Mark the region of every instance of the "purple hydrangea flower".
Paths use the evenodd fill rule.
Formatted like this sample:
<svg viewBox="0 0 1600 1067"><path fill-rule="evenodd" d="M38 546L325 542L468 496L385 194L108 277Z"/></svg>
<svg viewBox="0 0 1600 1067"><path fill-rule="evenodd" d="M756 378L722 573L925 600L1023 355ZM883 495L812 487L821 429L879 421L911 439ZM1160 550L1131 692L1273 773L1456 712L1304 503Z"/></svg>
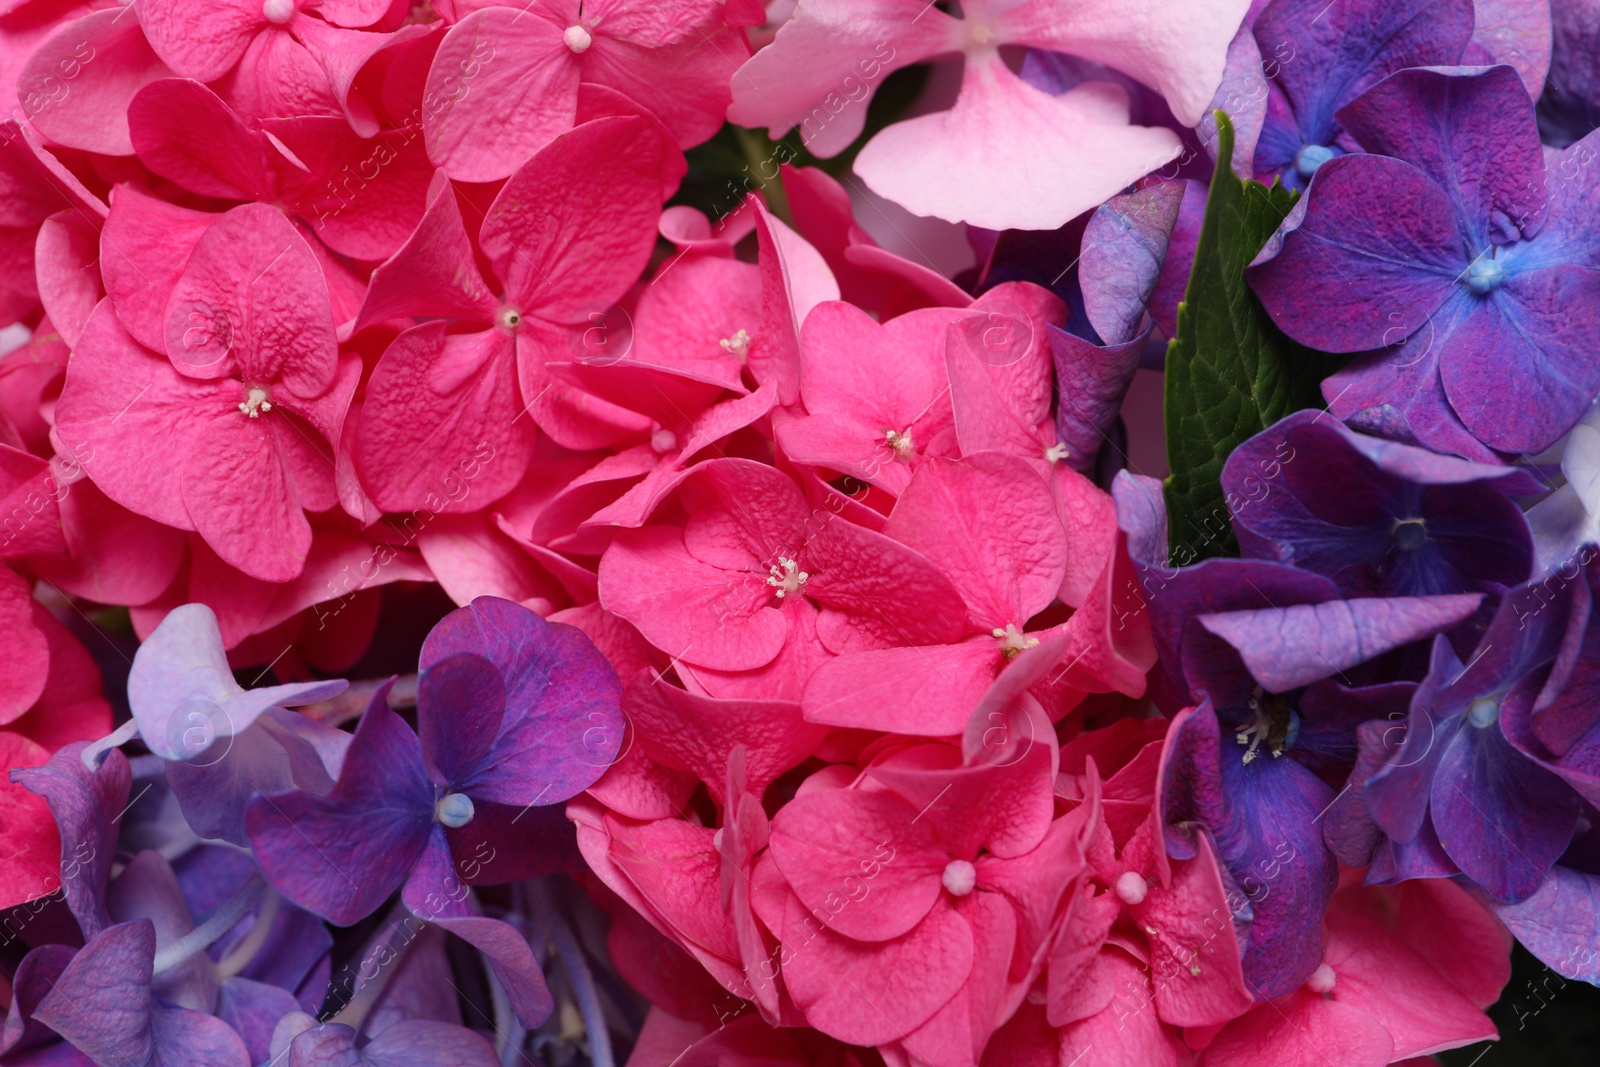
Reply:
<svg viewBox="0 0 1600 1067"><path fill-rule="evenodd" d="M1321 919L1338 879L1337 861L1324 844L1319 822L1356 757L1356 728L1361 722L1403 712L1411 683L1372 676L1371 660L1457 625L1478 609L1480 594L1344 599L1331 579L1271 561L1215 558L1189 568L1171 569L1153 563L1166 555L1158 483L1123 473L1114 488L1119 514L1148 602L1154 639L1174 688L1195 706L1179 715L1169 730L1164 759L1162 806L1169 854L1187 859L1198 853L1195 834L1208 833L1227 877L1250 903L1235 919L1248 925L1243 960L1245 975L1261 998L1278 997L1301 985L1322 960Z"/></svg>
<svg viewBox="0 0 1600 1067"><path fill-rule="evenodd" d="M1429 675L1417 688L1404 722L1364 726L1360 737L1362 765L1352 777L1352 789L1330 821L1329 841L1348 862L1363 864L1385 846L1369 871L1369 882L1464 873L1499 902L1516 902L1534 894L1571 840L1579 815L1580 797L1559 775L1522 751L1512 738L1526 731L1524 708L1560 651L1571 625L1570 604L1545 610L1539 586L1523 586L1505 597L1469 660L1464 665L1447 639L1435 639Z"/></svg>
<svg viewBox="0 0 1600 1067"><path fill-rule="evenodd" d="M1387 77L1337 114L1339 122L1370 154L1351 154L1326 163L1248 278L1277 324L1294 339L1324 351L1365 353L1323 384L1332 411L1341 418L1441 450L1489 462L1499 452L1539 452L1568 431L1600 391L1600 362L1592 357L1593 338L1600 334L1600 247L1592 228L1600 184L1578 158L1592 158L1600 139L1580 141L1546 164L1529 95L1511 66L1478 70L1409 69Z"/></svg>
<svg viewBox="0 0 1600 1067"><path fill-rule="evenodd" d="M1227 499L1234 501L1232 521L1244 555L1286 563L1328 577L1348 596L1400 596L1499 591L1528 580L1533 566L1533 548L1527 522L1512 498L1538 492L1539 482L1522 469L1472 462L1353 432L1325 412L1303 411L1291 414L1236 448L1225 464L1221 481Z"/></svg>
<svg viewBox="0 0 1600 1067"><path fill-rule="evenodd" d="M1460 63L1474 30L1474 8L1470 0L1345 0L1331 5L1324 0L1272 0L1255 19L1254 34L1268 79L1266 112L1255 154L1255 178L1267 185L1280 178L1286 186L1302 191L1324 163L1359 148L1344 130L1336 116L1339 110L1391 73L1411 67Z"/></svg>

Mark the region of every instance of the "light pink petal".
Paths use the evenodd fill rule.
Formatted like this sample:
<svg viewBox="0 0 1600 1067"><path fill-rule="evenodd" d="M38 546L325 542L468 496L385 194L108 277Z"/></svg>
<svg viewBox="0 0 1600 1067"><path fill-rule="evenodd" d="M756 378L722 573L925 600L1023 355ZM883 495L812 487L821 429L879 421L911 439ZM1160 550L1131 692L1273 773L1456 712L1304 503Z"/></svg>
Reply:
<svg viewBox="0 0 1600 1067"><path fill-rule="evenodd" d="M1011 340L1018 334L1043 336L1043 324L1036 329L1026 318L1016 317L1000 306L986 312L967 317L948 326L944 347L957 438L963 455L989 450L1002 451L1034 461L1046 462L1046 450L1056 442L1049 412L1053 391L1050 357L1043 347Z"/></svg>
<svg viewBox="0 0 1600 1067"><path fill-rule="evenodd" d="M1222 78L1229 45L1250 6L1250 0L1197 0L1176 10L1161 0L1100 0L1084 4L1053 0L1028 0L999 16L999 33L1009 42L1069 53L1099 62L1151 86L1163 95L1180 122L1191 127L1201 120Z"/></svg>
<svg viewBox="0 0 1600 1067"><path fill-rule="evenodd" d="M723 803L729 754L741 744L746 750L746 788L759 799L773 779L809 758L827 730L802 719L798 703L774 700L718 700L685 692L651 673L638 675L624 692L623 709L645 749L657 763L690 771L705 783L713 798Z"/></svg>
<svg viewBox="0 0 1600 1067"><path fill-rule="evenodd" d="M791 898L779 937L794 955L783 967L784 981L808 1024L847 1043L869 1045L898 1040L923 1023L955 995L969 976L975 956L971 927L941 899L911 932L888 942L865 943L843 938L819 926L797 898Z"/></svg>
<svg viewBox="0 0 1600 1067"><path fill-rule="evenodd" d="M248 204L227 212L200 238L167 304L166 351L180 372L206 378L235 371L248 384L281 384L294 396L309 399L319 396L331 386L337 367L337 345L329 294L323 272L303 238L282 213L264 204Z"/></svg>
<svg viewBox="0 0 1600 1067"><path fill-rule="evenodd" d="M634 624L657 647L672 656L723 670L749 670L770 662L783 646L790 623L772 601L769 590L761 580L700 560L685 547L682 530L673 526L620 531L600 562L600 601L607 609Z"/></svg>
<svg viewBox="0 0 1600 1067"><path fill-rule="evenodd" d="M101 233L76 211L64 211L52 216L41 225L36 248L36 275L40 298L46 313L68 344L74 344L93 309L104 294L101 287L98 258Z"/></svg>
<svg viewBox="0 0 1600 1067"><path fill-rule="evenodd" d="M100 267L107 291L125 330L146 347L163 352L165 345L165 316L167 301L200 237L218 216L173 205L144 193L132 185L118 185L114 191L111 210L101 234Z"/></svg>
<svg viewBox="0 0 1600 1067"><path fill-rule="evenodd" d="M207 82L219 78L236 64L257 32L267 28L261 5L252 0L147 0L137 7L139 18L152 49L180 76Z"/></svg>
<svg viewBox="0 0 1600 1067"><path fill-rule="evenodd" d="M148 82L172 75L146 41L133 4L90 13L61 29L34 52L18 76L18 94L24 98L39 92L52 102L30 116L34 127L57 144L107 155L127 156L133 154L126 113L132 97ZM63 96L59 87L65 82L68 88Z"/></svg>
<svg viewBox="0 0 1600 1067"><path fill-rule="evenodd" d="M182 498L197 531L224 561L253 577L270 582L286 582L300 575L313 538L299 499L294 492L270 427L237 411L223 412L195 437L192 452L180 458Z"/></svg>
<svg viewBox="0 0 1600 1067"><path fill-rule="evenodd" d="M429 188L426 210L409 239L385 262L375 270L354 329L359 330L372 323L414 316L443 317L481 323L491 322L500 304L479 272L454 189L442 172L437 172Z"/></svg>
<svg viewBox="0 0 1600 1067"><path fill-rule="evenodd" d="M917 213L994 229L1055 229L1178 156L1182 147L1177 135L1168 129L1129 125L1126 93L1107 83L1090 82L1053 97L1022 82L996 58L969 60L960 95L952 109L893 124L876 135L859 153L854 170L873 191Z"/></svg>
<svg viewBox="0 0 1600 1067"><path fill-rule="evenodd" d="M1002 658L993 638L980 637L961 644L889 649L848 653L822 664L807 684L802 702L808 720L833 725L923 736L952 736L961 733L972 711L988 687Z"/></svg>
<svg viewBox="0 0 1600 1067"><path fill-rule="evenodd" d="M728 112L729 120L747 127L766 126L774 140L798 125L803 143L817 156L833 156L850 144L863 130L869 98L888 72L957 49L961 25L944 12L913 0L876 0L870 3L852 3L847 0L825 0L808 4L779 29L773 43L755 54L732 81L733 100Z"/></svg>
<svg viewBox="0 0 1600 1067"><path fill-rule="evenodd" d="M983 629L1020 627L1054 599L1066 571L1067 542L1048 486L1028 461L991 451L959 460L929 459L919 469L891 513L884 532L921 552L949 576L966 599L974 624Z"/></svg>
<svg viewBox="0 0 1600 1067"><path fill-rule="evenodd" d="M579 72L562 37L567 24L551 5L539 4L524 8L490 7L469 14L450 29L435 54L423 97L441 105L423 115L429 156L459 181L484 182L505 178L574 123Z"/></svg>
<svg viewBox="0 0 1600 1067"><path fill-rule="evenodd" d="M365 485L379 507L387 511L473 511L504 495L522 478L533 448L532 425L521 417L510 334L495 328L475 333L446 334L443 322L430 322L404 332L389 346L369 381L356 443L356 459Z"/></svg>
<svg viewBox="0 0 1600 1067"><path fill-rule="evenodd" d="M505 287L507 301L525 315L536 315L550 322L590 326L594 315L603 315L640 276L654 247L659 217L659 178L662 156L670 147L662 144L647 119L615 117L594 120L559 137L521 167L504 186L486 215L479 241Z"/></svg>
<svg viewBox="0 0 1600 1067"><path fill-rule="evenodd" d="M181 496L175 459L193 450L195 439L212 412L236 406L242 398L236 382L207 383L181 377L166 358L143 349L122 329L109 301L102 301L88 321L73 356L56 410L56 428L64 447L76 455L92 457L90 476L109 498L133 511L180 530L194 528Z"/></svg>
<svg viewBox="0 0 1600 1067"><path fill-rule="evenodd" d="M237 114L210 89L196 81L169 78L149 83L134 96L127 110L132 147L143 164L154 172L199 195L236 200L275 200L268 160L272 148L261 134L247 127Z"/></svg>
<svg viewBox="0 0 1600 1067"><path fill-rule="evenodd" d="M1418 879L1404 883L1398 891L1402 899L1395 935L1429 961L1441 975L1464 992L1477 1007L1487 1008L1497 1000L1511 976L1509 950L1513 937L1503 924L1463 887L1445 879Z"/></svg>

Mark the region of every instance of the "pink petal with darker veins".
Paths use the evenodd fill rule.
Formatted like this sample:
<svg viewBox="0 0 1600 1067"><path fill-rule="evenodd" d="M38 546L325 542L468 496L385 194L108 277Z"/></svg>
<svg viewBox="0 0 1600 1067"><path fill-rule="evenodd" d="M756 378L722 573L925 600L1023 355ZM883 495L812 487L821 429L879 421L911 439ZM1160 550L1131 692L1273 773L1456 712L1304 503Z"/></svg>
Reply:
<svg viewBox="0 0 1600 1067"><path fill-rule="evenodd" d="M399 512L426 506L431 510L475 510L504 495L521 480L533 448L533 427L526 418L520 418L511 335L496 328L468 334L446 334L444 323L435 321L407 330L390 345L370 378L356 443L356 457L365 485L380 509ZM441 504L462 480L462 471L481 467L481 475L474 479L470 495L454 503Z"/></svg>
<svg viewBox="0 0 1600 1067"><path fill-rule="evenodd" d="M226 73L237 63L256 34L267 27L261 5L252 0L149 0L138 7L139 18L152 49L180 76L206 82L215 80Z"/></svg>
<svg viewBox="0 0 1600 1067"><path fill-rule="evenodd" d="M99 227L91 224L80 212L69 210L56 213L41 225L36 246L36 276L40 298L46 313L68 344L74 344L93 309L103 296L98 259L101 236Z"/></svg>
<svg viewBox="0 0 1600 1067"><path fill-rule="evenodd" d="M271 582L285 582L299 575L311 546L312 534L286 470L273 427L265 421L247 419L242 413L223 409L192 441L192 450L180 460L182 497L198 532L223 560L254 577Z"/></svg>
<svg viewBox="0 0 1600 1067"><path fill-rule="evenodd" d="M129 135L127 112L130 100L145 84L172 74L147 43L133 4L93 12L63 27L35 50L18 76L18 94L24 98L40 92L52 102L30 117L34 126L54 143L106 155L125 156L134 154ZM51 90L63 80L70 81L70 90L58 100Z"/></svg>
<svg viewBox="0 0 1600 1067"><path fill-rule="evenodd" d="M219 216L169 204L139 190L136 186L124 184L114 188L112 206L102 232L99 261L104 283L124 329L147 348L164 351L166 304L199 237Z"/></svg>

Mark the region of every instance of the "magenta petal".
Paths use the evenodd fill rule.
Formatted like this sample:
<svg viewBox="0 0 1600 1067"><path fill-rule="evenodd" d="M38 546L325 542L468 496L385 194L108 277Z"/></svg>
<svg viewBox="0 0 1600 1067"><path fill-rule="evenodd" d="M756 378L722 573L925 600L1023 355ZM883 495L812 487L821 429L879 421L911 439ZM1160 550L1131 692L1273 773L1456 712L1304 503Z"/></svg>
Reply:
<svg viewBox="0 0 1600 1067"><path fill-rule="evenodd" d="M800 901L815 914L824 915L829 929L856 940L879 942L902 936L919 924L942 894L940 877L950 858L941 846L931 822L918 819L917 807L892 793L839 789L818 791L795 798L781 808L772 825L772 855ZM862 896L860 901L847 900L850 893Z"/></svg>
<svg viewBox="0 0 1600 1067"><path fill-rule="evenodd" d="M200 195L239 200L276 199L267 160L271 147L260 134L248 128L232 110L206 86L182 79L161 79L140 90L127 107L132 146L142 162L153 171Z"/></svg>
<svg viewBox="0 0 1600 1067"><path fill-rule="evenodd" d="M434 821L434 787L428 778L416 734L386 705L387 685L376 693L353 737L337 785L325 797L302 792L256 797L246 811L246 827L260 866L269 883L291 900L337 924L346 926L370 914L403 882L427 844Z"/></svg>
<svg viewBox="0 0 1600 1067"><path fill-rule="evenodd" d="M406 331L391 343L368 382L366 399L357 431L356 456L366 486L378 507L392 511L475 510L505 495L521 479L533 450L533 426L521 409L511 336L498 328L473 333L447 334L443 322L429 322ZM395 456L412 456L411 462L395 463Z"/></svg>
<svg viewBox="0 0 1600 1067"><path fill-rule="evenodd" d="M443 317L488 324L500 306L480 273L453 186L442 172L437 172L429 186L425 210L406 241L373 274L354 328L358 330L372 323L414 316Z"/></svg>
<svg viewBox="0 0 1600 1067"><path fill-rule="evenodd" d="M850 652L823 663L809 676L801 702L808 721L913 735L938 737L960 735L1003 661L995 639L985 636L957 644Z"/></svg>
<svg viewBox="0 0 1600 1067"><path fill-rule="evenodd" d="M40 94L52 102L29 117L37 129L55 143L105 155L128 156L135 151L129 138L127 111L131 99L146 83L172 75L147 43L134 7L127 5L93 12L65 26L33 52L17 78L17 93L24 99ZM64 95L60 87L63 81L67 83Z"/></svg>
<svg viewBox="0 0 1600 1067"><path fill-rule="evenodd" d="M311 547L312 531L293 489L270 427L234 411L212 421L191 442L194 451L182 459L182 499L200 534L225 562L252 576L268 582L287 582L299 576Z"/></svg>
<svg viewBox="0 0 1600 1067"><path fill-rule="evenodd" d="M261 5L249 0L151 0L138 8L139 17L152 47L172 69L182 76L203 81L213 81L229 71L238 61L257 32L266 27Z"/></svg>

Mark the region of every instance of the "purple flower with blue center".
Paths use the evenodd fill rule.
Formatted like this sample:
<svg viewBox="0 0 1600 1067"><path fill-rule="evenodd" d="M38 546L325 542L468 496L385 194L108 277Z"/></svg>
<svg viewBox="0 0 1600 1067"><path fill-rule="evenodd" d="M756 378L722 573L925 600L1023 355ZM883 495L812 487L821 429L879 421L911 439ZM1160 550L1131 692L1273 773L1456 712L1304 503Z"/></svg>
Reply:
<svg viewBox="0 0 1600 1067"><path fill-rule="evenodd" d="M1470 0L1339 0L1272 0L1255 19L1253 30L1266 73L1267 107L1255 153L1255 178L1267 185L1280 178L1286 186L1303 191L1317 170L1329 161L1359 148L1337 119L1338 111L1388 75L1410 67L1459 64L1474 32L1474 8Z"/></svg>
<svg viewBox="0 0 1600 1067"><path fill-rule="evenodd" d="M1343 598L1337 584L1325 577L1271 561L1218 558L1176 570L1152 563L1165 558L1165 522L1158 483L1122 473L1114 486L1119 516L1149 605L1153 637L1172 686L1193 705L1178 715L1167 733L1161 801L1168 853L1184 859L1199 854L1196 835L1208 834L1228 882L1248 901L1235 920L1245 927L1242 967L1258 998L1286 995L1305 981L1322 960L1322 915L1338 881L1338 864L1323 842L1320 822L1356 758L1356 728L1364 721L1402 714L1414 684L1387 676L1371 661L1460 624L1480 606L1481 594Z"/></svg>
<svg viewBox="0 0 1600 1067"><path fill-rule="evenodd" d="M1591 223L1600 201L1600 180L1577 160L1592 159L1600 139L1594 134L1546 162L1528 92L1511 66L1482 69L1409 69L1384 79L1337 113L1338 122L1368 151L1324 163L1301 201L1249 273L1250 283L1279 327L1296 340L1324 351L1364 353L1322 385L1333 413L1357 426L1490 463L1497 453L1537 453L1557 440L1579 419L1600 389L1600 361L1593 357L1593 339L1600 334L1600 248Z"/></svg>
<svg viewBox="0 0 1600 1067"><path fill-rule="evenodd" d="M1473 592L1497 593L1530 579L1535 555L1528 524L1513 498L1538 492L1541 484L1524 469L1481 464L1354 432L1326 412L1302 411L1291 414L1236 448L1223 467L1222 483L1226 498L1233 501L1232 522L1244 556L1285 563L1332 579L1346 596L1411 596Z"/></svg>
<svg viewBox="0 0 1600 1067"><path fill-rule="evenodd" d="M613 669L579 629L545 620L511 601L484 596L443 619L425 642L420 659L416 733L387 705L387 686L375 693L350 742L337 782L328 794L297 792L259 796L248 805L246 823L251 843L268 881L286 897L339 925L350 925L371 913L398 888L411 912L468 940L486 954L522 1018L536 1022L550 1009L550 996L525 941L504 923L484 917L475 909L468 885L506 883L546 872L552 855L567 856L565 821L547 817L552 808L590 786L616 757L623 734L619 683Z"/></svg>
<svg viewBox="0 0 1600 1067"><path fill-rule="evenodd" d="M1583 624L1574 614L1571 594L1555 597L1539 583L1519 588L1506 596L1465 664L1447 639L1435 639L1429 674L1417 688L1404 720L1361 727L1361 762L1329 823L1328 840L1342 859L1357 865L1370 863L1368 882L1390 882L1412 877L1467 876L1497 902L1514 903L1534 895L1572 839L1580 815L1581 797L1556 771L1522 749L1538 745L1530 731L1528 709L1566 645L1569 657L1576 650L1572 631Z"/></svg>

